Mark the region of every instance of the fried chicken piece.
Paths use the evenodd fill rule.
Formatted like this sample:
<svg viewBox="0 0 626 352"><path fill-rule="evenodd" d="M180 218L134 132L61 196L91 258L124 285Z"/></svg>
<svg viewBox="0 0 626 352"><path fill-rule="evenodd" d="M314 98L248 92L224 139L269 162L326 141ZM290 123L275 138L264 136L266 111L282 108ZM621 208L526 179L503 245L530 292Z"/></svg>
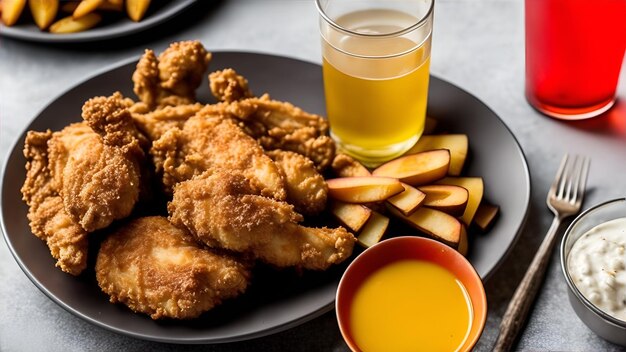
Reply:
<svg viewBox="0 0 626 352"><path fill-rule="evenodd" d="M53 136L52 131L40 132L28 131L25 142L24 155L27 161L26 165L27 173L26 179L21 191L23 195L23 199L29 207L28 217L32 233L44 241L50 250L52 256L57 260L56 265L63 271L72 275L78 275L86 268L88 247L87 232L68 215L64 208L62 199L59 195L52 176L49 161L48 142Z"/></svg>
<svg viewBox="0 0 626 352"><path fill-rule="evenodd" d="M292 206L284 202L254 194L255 190L244 176L230 171L216 169L201 176L175 185L173 200L167 205L172 223L178 226L185 227L199 240L210 246L245 253L277 267L293 267L317 270L324 270L333 264L340 263L351 255L356 238L343 228L311 228L298 225L303 217L294 211Z"/></svg>
<svg viewBox="0 0 626 352"><path fill-rule="evenodd" d="M150 315L152 319L170 318L181 319L189 319L194 318L220 304L223 300L235 297L244 292L250 280L251 275L248 266L230 256L201 247L187 232L172 225L166 218L154 216L136 219L113 232L102 244L97 258L96 269L96 277L99 285L104 292L109 295L112 303L122 302L132 310Z"/></svg>
<svg viewBox="0 0 626 352"><path fill-rule="evenodd" d="M55 177L66 210L71 217L89 232L106 227L115 220L127 217L132 211L139 198L142 184L142 174L141 165L144 155L139 136L120 94L117 93L110 97L95 97L86 102L83 107L83 118L90 127L80 124L71 125L54 135L49 143L51 160Z"/></svg>
<svg viewBox="0 0 626 352"><path fill-rule="evenodd" d="M210 73L209 78L210 89L214 97L219 101L228 103L246 98L254 97L248 86L248 81L242 76L237 74L235 70L228 68L223 70Z"/></svg>
<svg viewBox="0 0 626 352"><path fill-rule="evenodd" d="M186 121L204 107L204 105L199 103L194 104L185 104L174 106L167 106L143 113L133 113L132 116L138 129L147 136L150 141L158 140L165 132L176 127L182 129Z"/></svg>
<svg viewBox="0 0 626 352"><path fill-rule="evenodd" d="M334 174L338 177L350 177L371 176L371 172L362 164L358 161L354 159L350 156L342 153L338 153L334 158L331 167Z"/></svg>
<svg viewBox="0 0 626 352"><path fill-rule="evenodd" d="M311 160L304 156L294 152L279 150L274 150L265 153L277 164L285 182L287 193L287 202L293 205L297 212L306 215L317 215L326 208L328 187L323 177L317 170L314 164Z"/></svg>
<svg viewBox="0 0 626 352"><path fill-rule="evenodd" d="M327 121L320 116L308 113L297 107L287 102L271 100L266 95L259 98L251 98L238 101L225 105L216 105L211 107L213 111L222 115L242 121L248 127L244 129L259 142L264 149L269 150L279 149L292 151L304 155L314 162L320 172L330 165L335 154L335 144L328 135L329 127Z"/></svg>
<svg viewBox="0 0 626 352"><path fill-rule="evenodd" d="M256 141L246 134L230 120L215 116L202 110L186 122L182 129L177 128L171 129L154 142L151 151L157 171L163 175L163 184L168 192L175 184L192 178L214 168L223 168L242 173L247 178L260 195L271 197L278 200L284 200L286 196L285 185L276 165L263 151Z"/></svg>
<svg viewBox="0 0 626 352"><path fill-rule="evenodd" d="M134 84L134 91L141 101L151 109L161 105L178 105L182 103L193 103L195 99L195 91L201 83L211 58L211 54L207 52L199 41L183 41L173 43L157 57L152 50L147 49L139 61L132 77Z"/></svg>

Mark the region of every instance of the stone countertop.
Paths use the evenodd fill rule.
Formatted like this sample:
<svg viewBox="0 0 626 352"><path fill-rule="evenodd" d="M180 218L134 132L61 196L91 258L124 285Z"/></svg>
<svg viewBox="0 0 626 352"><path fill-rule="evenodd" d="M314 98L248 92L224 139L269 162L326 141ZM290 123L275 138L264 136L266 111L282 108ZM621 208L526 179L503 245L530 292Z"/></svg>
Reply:
<svg viewBox="0 0 626 352"><path fill-rule="evenodd" d="M624 138L626 134L626 105L620 102L607 116L584 123L566 123L545 117L531 108L524 99L524 29L522 0L437 0L436 7L431 72L475 95L495 111L515 134L525 153L531 171L532 193L528 221L522 230L518 241L501 266L485 284L489 307L487 326L475 350L490 350L496 338L498 327L506 306L553 219L545 204L545 197L559 161L565 152L585 154L593 158L585 207L610 199L626 195L626 150ZM239 50L263 52L321 63L316 10L312 0L232 0L228 1L203 1L173 20L141 34L105 42L75 45L47 45L0 38L0 158L4 162L15 139L35 115L57 95L80 81L93 72L126 58L139 55L145 47L160 52L172 41L198 39L210 50ZM0 240L0 351L286 351L344 351L348 348L342 340L333 311L302 325L274 335L243 342L219 345L183 346L144 341L116 334L92 325L60 308L37 289L20 270L4 242ZM604 341L589 330L577 317L567 301L567 288L559 268L559 257L555 248L545 280L517 346L520 351L554 350L618 351L622 348ZM619 96L626 98L626 74L622 73Z"/></svg>

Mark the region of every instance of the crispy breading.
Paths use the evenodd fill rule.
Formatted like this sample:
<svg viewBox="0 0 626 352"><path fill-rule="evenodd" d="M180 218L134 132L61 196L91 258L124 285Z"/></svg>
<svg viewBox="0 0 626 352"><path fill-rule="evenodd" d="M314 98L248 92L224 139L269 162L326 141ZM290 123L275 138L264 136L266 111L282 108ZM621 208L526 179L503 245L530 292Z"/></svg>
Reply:
<svg viewBox="0 0 626 352"><path fill-rule="evenodd" d="M96 277L99 285L104 292L109 295L112 303L121 302L134 311L150 315L152 319L170 318L183 319L194 318L220 304L223 300L235 297L244 292L250 280L250 271L247 265L230 256L204 248L193 239L185 230L174 227L165 217L146 217L136 219L120 227L107 237L100 247L96 264Z"/></svg>
<svg viewBox="0 0 626 352"><path fill-rule="evenodd" d="M323 176L317 170L314 164L311 160L304 156L294 152L279 150L274 150L265 153L274 161L282 175L285 182L287 193L287 202L293 205L296 211L305 215L317 215L326 208L328 188Z"/></svg>
<svg viewBox="0 0 626 352"><path fill-rule="evenodd" d="M354 159L350 156L342 153L337 153L333 160L331 167L335 175L339 177L352 177L371 176L371 172L362 164L358 161Z"/></svg>
<svg viewBox="0 0 626 352"><path fill-rule="evenodd" d="M173 43L157 57L152 50L147 49L139 61L132 77L134 84L134 91L141 101L151 109L161 105L178 105L182 103L192 103L195 99L195 91L201 83L205 72L211 59L211 54L207 52L199 41L183 41Z"/></svg>
<svg viewBox="0 0 626 352"><path fill-rule="evenodd" d="M236 73L231 67L223 70L213 72L209 74L209 81L210 89L214 97L219 101L228 103L246 98L254 97L248 86L248 81L242 76Z"/></svg>
<svg viewBox="0 0 626 352"><path fill-rule="evenodd" d="M210 106L213 113L240 121L245 126L244 130L258 141L265 150L279 149L292 151L306 156L314 162L318 170L322 171L330 165L335 154L335 143L328 135L329 128L326 120L320 116L308 113L290 103L272 100L266 95L259 98L250 98L241 100L228 104L218 104Z"/></svg>
<svg viewBox="0 0 626 352"><path fill-rule="evenodd" d="M167 131L175 127L182 129L186 121L204 107L204 105L199 103L195 103L193 104L184 104L173 106L167 106L150 111L145 111L142 113L133 113L132 116L138 129L146 135L151 142L158 139Z"/></svg>
<svg viewBox="0 0 626 352"><path fill-rule="evenodd" d="M66 212L88 232L106 227L115 220L124 218L130 214L139 198L142 174L141 165L144 155L140 144L139 133L135 128L130 115L119 94L115 94L110 97L95 97L86 102L83 107L83 118L92 128L81 125L72 125L60 132L55 134L50 142L53 169L56 180L61 174L60 191Z"/></svg>
<svg viewBox="0 0 626 352"><path fill-rule="evenodd" d="M87 262L88 233L106 227L115 220L129 216L137 201L142 184L140 163L143 156L139 133L135 128L126 109L128 103L118 93L109 98L95 98L85 104L84 115L87 122L74 123L57 132L41 132L29 131L26 138L24 152L26 159L27 176L21 191L29 209L28 217L33 234L46 241L53 257L57 259L57 265L64 271L77 276L83 271Z"/></svg>
<svg viewBox="0 0 626 352"><path fill-rule="evenodd" d="M168 211L173 224L187 228L196 238L210 246L245 253L277 267L293 267L316 270L324 270L334 264L340 263L351 255L356 238L342 227L334 228L312 228L298 225L302 218L288 203L257 195L254 188L246 178L238 172L216 169L199 177L177 184L174 189L173 199L168 205Z"/></svg>
<svg viewBox="0 0 626 352"><path fill-rule="evenodd" d="M246 134L230 120L215 116L202 110L187 121L182 129L176 128L171 129L154 142L151 151L158 174L162 174L164 187L170 191L175 184L192 178L214 168L222 168L239 172L248 178L259 194L281 200L285 200L286 194L284 182L275 164L263 151L256 141Z"/></svg>
<svg viewBox="0 0 626 352"><path fill-rule="evenodd" d="M88 249L87 232L67 214L63 206L62 198L58 196L58 192L50 170L48 147L48 143L53 134L49 130L45 132L28 131L25 142L24 155L27 161L26 167L27 173L26 179L21 191L23 195L23 199L29 207L28 217L31 230L36 236L45 241L50 250L52 257L57 260L56 265L64 272L74 275L79 275L85 268L87 264L87 253Z"/></svg>

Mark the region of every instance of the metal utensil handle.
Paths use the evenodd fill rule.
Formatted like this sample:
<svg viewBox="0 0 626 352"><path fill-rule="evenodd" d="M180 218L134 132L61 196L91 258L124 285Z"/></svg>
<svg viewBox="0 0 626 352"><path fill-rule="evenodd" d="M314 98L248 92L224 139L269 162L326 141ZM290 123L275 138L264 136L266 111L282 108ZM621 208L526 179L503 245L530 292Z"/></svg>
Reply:
<svg viewBox="0 0 626 352"><path fill-rule="evenodd" d="M532 261L522 280L518 286L508 306L500 325L500 331L493 350L498 352L503 351L510 351L527 317L529 310L542 283L556 240L556 236L561 220L556 215L546 235Z"/></svg>

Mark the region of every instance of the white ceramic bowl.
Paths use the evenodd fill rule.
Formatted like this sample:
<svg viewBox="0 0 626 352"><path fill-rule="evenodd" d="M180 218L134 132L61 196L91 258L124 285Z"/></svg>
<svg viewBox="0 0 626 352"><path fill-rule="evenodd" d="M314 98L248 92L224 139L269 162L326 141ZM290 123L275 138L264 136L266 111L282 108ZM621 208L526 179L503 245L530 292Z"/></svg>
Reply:
<svg viewBox="0 0 626 352"><path fill-rule="evenodd" d="M593 331L602 338L619 345L626 346L626 322L613 317L598 308L586 298L575 285L570 275L567 263L569 254L573 245L581 236L594 227L601 224L614 219L626 217L626 198L619 198L599 204L581 213L570 225L566 231L561 244L560 253L562 270L569 289L568 292L569 300L574 310L580 319Z"/></svg>

